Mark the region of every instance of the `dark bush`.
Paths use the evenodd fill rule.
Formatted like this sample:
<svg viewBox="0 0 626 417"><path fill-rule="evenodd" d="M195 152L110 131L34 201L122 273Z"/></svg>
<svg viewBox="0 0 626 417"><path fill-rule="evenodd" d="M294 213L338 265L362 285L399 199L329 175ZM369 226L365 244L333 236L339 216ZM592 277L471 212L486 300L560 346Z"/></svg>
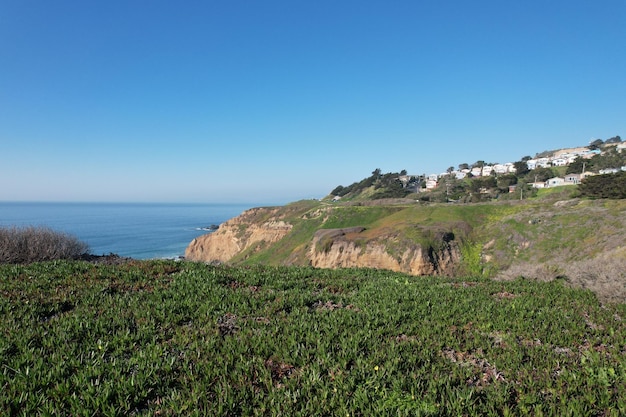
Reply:
<svg viewBox="0 0 626 417"><path fill-rule="evenodd" d="M626 172L622 171L616 173L586 177L579 186L579 192L583 197L598 198L621 199L626 198Z"/></svg>
<svg viewBox="0 0 626 417"><path fill-rule="evenodd" d="M53 230L45 227L37 227L30 226L26 227L16 227L0 228L0 263L24 263L62 259L75 259L87 253L89 249L88 245L71 235Z"/></svg>

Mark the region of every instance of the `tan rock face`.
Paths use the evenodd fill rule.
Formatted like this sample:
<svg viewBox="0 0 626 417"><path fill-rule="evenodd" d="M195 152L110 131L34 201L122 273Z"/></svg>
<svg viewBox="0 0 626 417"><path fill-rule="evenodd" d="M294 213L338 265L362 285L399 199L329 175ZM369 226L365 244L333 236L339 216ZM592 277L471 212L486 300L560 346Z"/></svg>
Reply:
<svg viewBox="0 0 626 417"><path fill-rule="evenodd" d="M392 256L387 250L387 246L384 238L379 238L362 245L348 238L350 233L336 233L329 237L329 230L317 232L308 255L312 266L322 268L365 267L389 270L408 273L414 275L444 275L452 272L460 258L460 253L454 244L437 253L429 253L418 245L407 248L397 257ZM336 229L340 231L345 229Z"/></svg>
<svg viewBox="0 0 626 417"><path fill-rule="evenodd" d="M274 243L283 238L293 226L279 219L270 218L260 223L254 222L259 214L265 214L267 210L256 208L247 211L221 225L219 229L213 233L201 236L193 240L186 249L185 258L193 261L214 262L226 262L239 253L259 242Z"/></svg>

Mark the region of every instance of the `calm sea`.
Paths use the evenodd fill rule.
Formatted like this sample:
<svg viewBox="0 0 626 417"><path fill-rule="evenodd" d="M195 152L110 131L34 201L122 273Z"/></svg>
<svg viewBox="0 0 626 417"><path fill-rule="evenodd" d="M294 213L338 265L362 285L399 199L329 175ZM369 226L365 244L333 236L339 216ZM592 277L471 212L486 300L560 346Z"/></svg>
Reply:
<svg viewBox="0 0 626 417"><path fill-rule="evenodd" d="M196 237L210 232L202 229L214 225L218 225L256 205L244 204L169 204L93 203L36 203L0 202L0 226L46 226L56 230L74 235L89 245L91 253L97 255L113 253L138 259L173 258L184 255L185 247Z"/></svg>

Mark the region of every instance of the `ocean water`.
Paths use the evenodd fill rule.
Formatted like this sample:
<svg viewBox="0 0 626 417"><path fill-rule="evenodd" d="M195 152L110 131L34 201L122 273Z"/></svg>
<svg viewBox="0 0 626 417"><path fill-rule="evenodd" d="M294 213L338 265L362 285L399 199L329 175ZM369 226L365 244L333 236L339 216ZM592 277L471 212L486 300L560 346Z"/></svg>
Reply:
<svg viewBox="0 0 626 417"><path fill-rule="evenodd" d="M112 253L137 259L174 258L184 255L185 248L194 238L210 232L202 229L214 225L218 225L252 207L258 206L253 204L178 204L126 203L62 203L0 202L0 226L44 226L73 235L89 245L91 254L100 255Z"/></svg>

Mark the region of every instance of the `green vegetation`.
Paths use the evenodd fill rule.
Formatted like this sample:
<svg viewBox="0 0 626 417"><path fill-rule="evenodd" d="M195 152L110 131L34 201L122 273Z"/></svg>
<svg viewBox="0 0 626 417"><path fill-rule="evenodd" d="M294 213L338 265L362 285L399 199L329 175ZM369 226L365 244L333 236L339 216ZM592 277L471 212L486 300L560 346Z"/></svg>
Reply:
<svg viewBox="0 0 626 417"><path fill-rule="evenodd" d="M472 243L467 242L461 246L461 270L471 276L480 276L484 275L485 266L483 262L481 257L482 247L480 244Z"/></svg>
<svg viewBox="0 0 626 417"><path fill-rule="evenodd" d="M138 415L293 416L399 416L432 415L436 416L589 415L616 416L626 414L626 306L618 304L601 305L590 291L569 289L560 282L543 283L519 279L507 283L476 279L422 278L375 270L321 270L303 267L219 267L172 261L134 261L116 266L75 261L56 261L23 265L0 265L0 415L22 416L66 415L97 416Z"/></svg>
<svg viewBox="0 0 626 417"><path fill-rule="evenodd" d="M617 173L601 175L588 177L583 180L579 188L580 196L594 198L601 198L622 199L626 198L626 171L621 171Z"/></svg>
<svg viewBox="0 0 626 417"><path fill-rule="evenodd" d="M375 169L371 176L345 187L340 185L331 191L331 195L351 199L366 199L373 200L391 198L403 198L410 194L419 184L423 179L413 178L407 183L400 182L400 176L406 175L406 170L399 173L390 173L382 174L381 169Z"/></svg>
<svg viewBox="0 0 626 417"><path fill-rule="evenodd" d="M28 227L18 227L0 228L0 263L20 263L64 259L75 259L88 253L88 245L71 235L55 231L45 227L38 227L30 226Z"/></svg>
<svg viewBox="0 0 626 417"><path fill-rule="evenodd" d="M388 216L406 208L402 206L397 205L395 206L349 206L337 207L328 214L328 218L324 223L324 228L341 228L357 226L369 226L380 221Z"/></svg>

